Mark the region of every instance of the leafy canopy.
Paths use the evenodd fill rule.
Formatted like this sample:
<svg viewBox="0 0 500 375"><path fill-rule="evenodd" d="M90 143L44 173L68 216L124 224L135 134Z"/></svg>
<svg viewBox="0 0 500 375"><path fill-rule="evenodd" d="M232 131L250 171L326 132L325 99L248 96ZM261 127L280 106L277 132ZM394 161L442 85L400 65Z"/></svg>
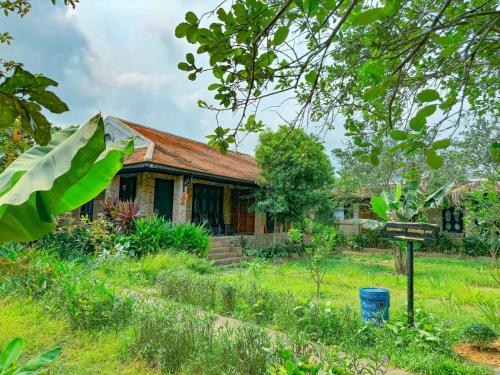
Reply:
<svg viewBox="0 0 500 375"><path fill-rule="evenodd" d="M307 134L301 129L290 130L287 126L282 126L276 131L268 130L260 134L260 140L256 150L256 160L260 170L259 188L256 194L256 210L270 212L274 218L282 222L298 222L303 218L307 211L312 209L320 210L329 206L331 193L332 168L329 158L324 152L324 147L316 137Z"/></svg>
<svg viewBox="0 0 500 375"><path fill-rule="evenodd" d="M347 133L363 151L358 157L377 166L385 142L389 139L396 141L393 149L408 155L422 153L427 164L436 170L443 165L442 153L451 143L446 135L458 127L465 112L497 118L499 113L498 91L499 61L499 13L497 1L487 0L451 1L416 0L412 1L388 0L377 2L366 0L287 0L275 1L253 0L237 0L230 2L224 1L212 11L199 15L189 11L175 30L176 36L192 44L200 58L189 52L178 68L187 72L189 80L195 80L202 74L211 72L211 81L207 89L213 92L213 102L199 101L199 105L219 113L236 112L240 116L234 128L219 124L211 139L212 144L223 149L238 141L240 133L261 131L264 125L255 119L256 112L269 99L275 106L277 101L294 99L298 107L297 113L287 120L291 127L310 121L321 122L326 130L341 121Z"/></svg>
<svg viewBox="0 0 500 375"><path fill-rule="evenodd" d="M54 218L60 214L77 208L94 198L105 189L115 174L121 169L124 156L132 154L133 140L121 140L107 147L104 140L104 122L98 114L82 127L69 127L55 134L51 142L46 146L35 146L20 156L0 174L0 242L13 241L32 241L55 228Z"/></svg>
<svg viewBox="0 0 500 375"><path fill-rule="evenodd" d="M50 141L51 133L51 124L42 112L43 107L53 113L61 113L69 110L66 104L53 93L49 88L58 86L57 82L40 74L33 74L23 68L21 63L7 60L0 56L0 130L17 126L22 128L26 133L32 135L37 144L46 145ZM0 9L6 17L12 12L24 17L31 9L31 0L5 0L0 2ZM13 39L9 32L0 32L0 43L10 44ZM80 0L64 0L64 4L74 6ZM55 5L56 0L50 0Z"/></svg>

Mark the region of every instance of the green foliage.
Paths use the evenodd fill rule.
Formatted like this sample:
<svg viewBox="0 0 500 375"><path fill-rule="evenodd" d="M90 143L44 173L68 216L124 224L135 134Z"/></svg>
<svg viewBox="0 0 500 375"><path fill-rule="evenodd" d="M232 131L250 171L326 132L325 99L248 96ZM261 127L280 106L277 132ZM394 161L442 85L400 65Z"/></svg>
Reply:
<svg viewBox="0 0 500 375"><path fill-rule="evenodd" d="M319 357L315 354L306 353L296 354L290 349L283 349L278 351L279 359L268 372L272 375L313 375L317 374L340 375L348 375L352 374L361 375L374 375L383 373L383 364L387 362L387 356L378 357L370 353L370 359L361 359L353 353L341 354L336 352L323 354Z"/></svg>
<svg viewBox="0 0 500 375"><path fill-rule="evenodd" d="M9 343L3 351L0 351L0 375L13 375L32 374L34 375L41 374L40 369L47 366L49 364L61 353L61 348L55 348L41 354L40 354L24 363L18 363L19 358L23 352L24 348L24 340L20 338L16 338Z"/></svg>
<svg viewBox="0 0 500 375"><path fill-rule="evenodd" d="M360 317L349 308L347 307L337 309L312 302L306 305L302 305L295 308L295 312L298 316L299 321L298 328L301 332L305 334L308 339L320 342L326 345L333 345L346 340L355 340L359 339L358 334Z"/></svg>
<svg viewBox="0 0 500 375"><path fill-rule="evenodd" d="M245 256L256 257L269 260L283 258L288 258L295 254L299 254L300 250L298 246L294 246L293 244L281 244L283 245L278 245L266 247L262 247L254 248L249 247L245 248Z"/></svg>
<svg viewBox="0 0 500 375"><path fill-rule="evenodd" d="M133 144L131 140L120 141L107 147L104 140L104 122L98 114L81 128L70 127L58 132L48 146L35 146L15 160L0 176L0 224L4 230L0 231L0 241L32 241L51 231L55 228L54 218L60 214L74 209L94 198L108 185L112 178L122 166L123 158L132 152Z"/></svg>
<svg viewBox="0 0 500 375"><path fill-rule="evenodd" d="M58 86L57 82L40 74L33 74L24 69L21 63L6 60L0 57L0 132L13 128L17 129L22 128L24 133L31 135L38 144L47 145L51 138L51 125L42 112L43 108L53 113L61 113L69 110L66 104L52 92L47 89ZM31 10L31 0L5 0L0 3L0 11L7 17L12 11L22 17ZM0 32L0 44L5 43L10 45L13 39L8 32ZM64 4L74 6L80 0L64 0ZM54 5L56 0L51 0Z"/></svg>
<svg viewBox="0 0 500 375"><path fill-rule="evenodd" d="M380 157L386 147L389 132L401 131L392 139L404 158L419 154L431 168L440 168L447 153L432 145L435 140L449 134L444 128L458 129L466 111L477 117L498 118L498 57L496 49L498 38L496 29L497 11L495 2L470 1L466 3L450 1L437 2L433 1L403 2L396 0L374 3L368 0L343 2L308 0L277 2L260 0L252 1L239 0L229 3L222 3L198 16L189 11L186 21L177 26L175 34L192 45L199 55L206 55L206 59L187 58L178 67L187 72L190 81L208 73L212 79L206 85L214 93L212 102L199 101L200 106L217 112L228 111L242 114L233 129L220 126L215 130L213 145L226 149L229 144L237 142L240 131L260 131L246 129L244 123L259 109L268 106L274 108L274 98L298 108L286 121L290 130L310 121L324 125L321 130L328 131L336 125L346 129L346 135L363 147L357 157L376 166L380 164Z"/></svg>
<svg viewBox="0 0 500 375"><path fill-rule="evenodd" d="M488 245L479 237L471 236L467 236L462 239L462 251L464 255L471 256L490 256Z"/></svg>
<svg viewBox="0 0 500 375"><path fill-rule="evenodd" d="M487 245L492 259L496 262L500 249L500 195L496 190L496 186L494 182L488 182L466 194L464 202L465 208L465 216L464 221L469 231L474 235L480 238L483 243Z"/></svg>
<svg viewBox="0 0 500 375"><path fill-rule="evenodd" d="M320 287L326 271L326 257L333 249L335 245L336 232L333 227L323 225L317 222L306 219L305 222L305 232L311 236L311 243L305 245L305 250L307 257L310 274L316 285L316 297L320 299ZM297 234L296 232L292 232L292 238L289 240L293 243L302 240Z"/></svg>
<svg viewBox="0 0 500 375"><path fill-rule="evenodd" d="M128 250L133 255L142 255L156 252L160 249L171 249L178 252L183 252L190 253L202 258L206 258L208 254L209 244L209 234L203 226L190 223L181 223L177 224L167 221L163 218L154 216L154 217L141 218L134 221L133 233L124 236L118 237L118 241L122 243L127 243Z"/></svg>
<svg viewBox="0 0 500 375"><path fill-rule="evenodd" d="M485 348L499 337L498 333L494 329L489 326L485 324L479 323L472 323L463 328L462 333L463 337L466 342L471 344L481 349Z"/></svg>
<svg viewBox="0 0 500 375"><path fill-rule="evenodd" d="M332 211L323 207L331 207L331 198L330 183L332 179L332 167L321 143L316 137L307 134L301 129L291 130L283 126L278 130L274 132L270 130L264 132L260 135L259 144L256 149L256 160L260 171L259 188L256 194L256 201L255 208L260 211L270 213L275 220L285 223L301 221L308 210L323 211Z"/></svg>
<svg viewBox="0 0 500 375"><path fill-rule="evenodd" d="M133 324L136 335L134 349L146 360L166 373L177 373L182 369L187 373L222 374L265 374L268 363L275 358L274 345L266 331L261 328L250 326L240 326L232 328L226 325L216 329L214 316L201 314L192 308L172 303L168 303L160 307L142 305Z"/></svg>
<svg viewBox="0 0 500 375"><path fill-rule="evenodd" d="M97 218L90 222L86 216L76 220L70 218L59 220L57 224L56 230L43 236L35 242L38 247L56 254L60 259L69 260L78 260L90 255L98 255L115 251L114 242L115 235L113 231L111 222L103 218Z"/></svg>
<svg viewBox="0 0 500 375"><path fill-rule="evenodd" d="M454 184L447 184L432 192L426 191L418 181L410 180L403 188L397 183L393 198L386 192L372 197L371 200L372 211L384 221L397 221L406 222L425 221L427 210L440 207L444 204L446 195L451 189ZM371 220L363 220L362 222L370 226L378 226Z"/></svg>
<svg viewBox="0 0 500 375"><path fill-rule="evenodd" d="M106 287L103 282L100 282L93 279L89 279L87 275L66 275L61 280L62 303L71 321L73 328L84 329L94 329L98 330L109 327L119 330L131 319L133 303L129 297L123 298L118 296Z"/></svg>

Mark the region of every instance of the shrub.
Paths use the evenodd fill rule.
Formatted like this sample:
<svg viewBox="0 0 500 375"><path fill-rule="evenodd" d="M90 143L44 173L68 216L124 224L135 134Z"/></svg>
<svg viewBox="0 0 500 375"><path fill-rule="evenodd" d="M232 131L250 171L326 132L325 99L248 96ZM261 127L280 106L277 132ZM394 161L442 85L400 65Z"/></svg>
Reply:
<svg viewBox="0 0 500 375"><path fill-rule="evenodd" d="M473 323L464 327L462 334L465 341L478 348L483 349L499 337L498 333L494 329L487 325L482 323Z"/></svg>
<svg viewBox="0 0 500 375"><path fill-rule="evenodd" d="M176 251L190 253L202 257L207 257L209 246L209 235L204 227L190 223L175 224L159 216L136 219L133 233L118 236L117 242L126 247L131 255L142 255L156 252L160 249L170 249Z"/></svg>
<svg viewBox="0 0 500 375"><path fill-rule="evenodd" d="M365 235L361 232L355 232L351 234L350 242L350 247L355 250L359 251L368 246L368 243Z"/></svg>
<svg viewBox="0 0 500 375"><path fill-rule="evenodd" d="M359 316L347 307L336 309L311 302L297 307L295 310L299 318L299 330L305 333L310 340L319 341L325 344L330 345L342 342L348 339L355 337L359 329Z"/></svg>
<svg viewBox="0 0 500 375"><path fill-rule="evenodd" d="M153 253L157 251L161 248L165 241L165 237L168 232L168 228L171 224L162 217L153 216L153 217L142 218L135 220L133 234L129 236L133 253L130 255L142 255L146 253Z"/></svg>
<svg viewBox="0 0 500 375"><path fill-rule="evenodd" d="M164 234L162 241L163 241L163 247L167 248L171 248L175 250L194 254L200 257L207 257L209 248L209 234L204 226L191 223L183 223L179 224L174 224L170 226L168 231Z"/></svg>
<svg viewBox="0 0 500 375"><path fill-rule="evenodd" d="M49 290L55 284L62 265L53 256L35 249L27 249L21 252L10 253L8 258L0 257L0 281L4 288L19 289L28 294L34 297L40 296Z"/></svg>
<svg viewBox="0 0 500 375"><path fill-rule="evenodd" d="M471 256L488 256L490 255L488 246L479 237L471 236L467 236L462 239L462 246L461 250L464 255Z"/></svg>
<svg viewBox="0 0 500 375"><path fill-rule="evenodd" d="M256 257L263 259L267 259L269 260L281 258L287 258L294 254L299 254L299 247L295 245L291 244L284 245L279 245L267 247L251 248L245 248L245 256Z"/></svg>
<svg viewBox="0 0 500 375"><path fill-rule="evenodd" d="M130 298L123 298L119 297L105 286L104 283L91 279L85 275L79 275L76 277L66 277L61 280L61 297L63 298L62 305L64 306L74 328L91 329L101 329L105 327L110 327L118 329L127 324L132 314L133 302Z"/></svg>
<svg viewBox="0 0 500 375"><path fill-rule="evenodd" d="M85 216L77 220L71 219L59 220L58 224L55 231L44 236L34 243L39 247L55 253L60 259L69 260L79 259L86 255L97 254L107 251L113 250L114 235L111 222L103 218L98 218L93 221L89 221Z"/></svg>
<svg viewBox="0 0 500 375"><path fill-rule="evenodd" d="M130 233L134 228L134 223L140 216L140 211L138 206L134 202L130 201L119 201L116 207L116 211L114 219L114 223L119 232L124 233Z"/></svg>

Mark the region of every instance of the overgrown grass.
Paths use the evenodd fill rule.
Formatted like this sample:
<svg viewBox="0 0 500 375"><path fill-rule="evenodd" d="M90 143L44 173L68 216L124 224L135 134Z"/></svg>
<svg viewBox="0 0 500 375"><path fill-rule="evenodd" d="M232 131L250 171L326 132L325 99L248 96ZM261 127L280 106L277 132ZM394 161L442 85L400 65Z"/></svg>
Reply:
<svg viewBox="0 0 500 375"><path fill-rule="evenodd" d="M98 333L81 330L75 331L72 327L70 321L56 311L49 311L43 301L20 295L0 296L0 347L4 347L11 340L15 337L23 337L26 341L26 352L23 356L27 358L50 348L59 346L63 348L62 354L50 365L51 374L93 375L98 374L108 375L123 374L135 375L144 374L159 374L158 370L150 366L138 357L128 355L126 350L132 334L132 328L123 329L119 331L111 330L105 330Z"/></svg>
<svg viewBox="0 0 500 375"><path fill-rule="evenodd" d="M260 329L213 335L213 324L194 311L199 309L237 318L284 331L294 337L299 337L329 345L344 343L343 349L365 357L370 351L379 356L388 355L392 364L423 374L487 374L488 370L461 361L450 349L463 325L480 319L481 315L474 305L478 302L494 302L500 295L487 271L488 263L475 260L417 257L415 266L416 278L417 307L423 310L416 318L424 332L406 330L403 323L406 294L406 278L393 274L392 257L384 255L337 255L329 257L321 301L309 302L315 295L315 286L309 276L305 260L296 260L280 265L258 261L233 269L214 271L208 262L187 254L161 253L136 259L112 257L80 265L73 271L74 264L63 262L53 269L46 266L44 258L33 268L26 270L23 263L15 282L6 286L4 297L0 296L0 316L7 318L0 322L0 347L15 336L22 336L28 341L28 354L59 345L68 349L56 363L53 373L155 373L147 366L154 366L165 372L192 373L259 373L260 365L275 360L276 352L261 353L259 348L272 346L260 336ZM358 288L368 286L390 287L391 292L391 325L382 329L362 328L360 323ZM166 307L149 308L141 304L119 305L127 288L162 296ZM83 284L74 283L74 288L62 285L67 300L61 304L60 273L65 269L86 275ZM77 316L67 312L67 307L76 306ZM98 342L97 350L91 346L92 337ZM147 364L135 358L139 352ZM244 354L249 356L243 363L239 360ZM44 279L56 281L45 286ZM70 274L67 281L79 280ZM113 357L104 366L106 355ZM100 365L88 365L93 360ZM46 331L45 324L52 320Z"/></svg>

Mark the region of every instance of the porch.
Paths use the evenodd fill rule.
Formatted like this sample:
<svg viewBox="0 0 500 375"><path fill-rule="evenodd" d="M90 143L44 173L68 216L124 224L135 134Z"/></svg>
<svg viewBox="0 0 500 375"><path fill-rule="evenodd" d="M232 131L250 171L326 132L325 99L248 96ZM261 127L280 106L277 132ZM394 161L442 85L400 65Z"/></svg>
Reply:
<svg viewBox="0 0 500 375"><path fill-rule="evenodd" d="M186 175L179 175L146 171L124 171L116 176L105 192L95 199L93 206L94 215L99 213L100 207L106 197L117 197L122 200L134 200L144 216L160 215L176 223L189 222L205 225L213 236L232 236L264 234L266 223L266 214L251 212L250 208L253 203L252 192L255 187L247 183L218 181L214 179L204 179Z"/></svg>

